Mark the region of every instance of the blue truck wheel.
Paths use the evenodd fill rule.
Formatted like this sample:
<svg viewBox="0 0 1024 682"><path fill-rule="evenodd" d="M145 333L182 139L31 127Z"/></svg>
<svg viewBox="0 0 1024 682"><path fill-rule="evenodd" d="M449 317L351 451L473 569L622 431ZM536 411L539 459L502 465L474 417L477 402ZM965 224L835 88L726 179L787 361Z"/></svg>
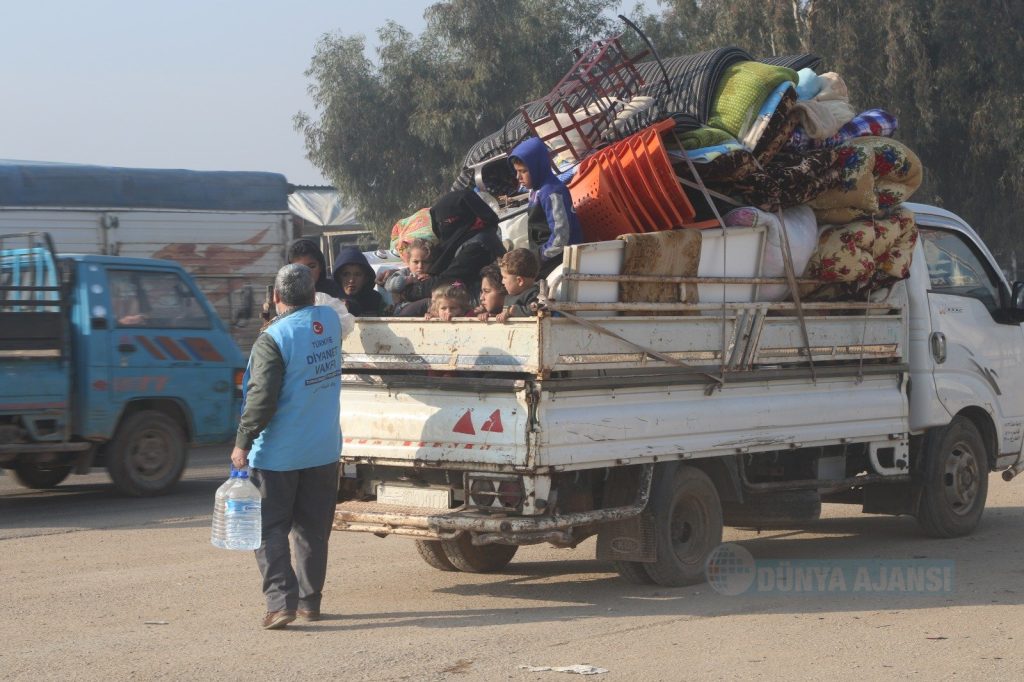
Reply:
<svg viewBox="0 0 1024 682"><path fill-rule="evenodd" d="M56 464L52 463L44 464L30 460L18 462L13 471L14 477L21 486L32 489L47 489L56 487L67 478L73 466L69 464Z"/></svg>
<svg viewBox="0 0 1024 682"><path fill-rule="evenodd" d="M107 468L116 488L124 494L137 497L163 494L172 488L181 477L187 458L187 450L184 433L179 423L162 412L154 410L145 410L130 415L123 420L110 446Z"/></svg>

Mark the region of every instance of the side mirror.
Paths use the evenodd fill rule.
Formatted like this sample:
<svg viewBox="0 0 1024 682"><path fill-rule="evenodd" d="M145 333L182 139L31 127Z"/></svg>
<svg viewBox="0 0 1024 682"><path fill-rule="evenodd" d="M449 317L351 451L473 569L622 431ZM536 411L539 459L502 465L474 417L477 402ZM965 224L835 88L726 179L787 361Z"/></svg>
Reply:
<svg viewBox="0 0 1024 682"><path fill-rule="evenodd" d="M1016 281L1012 283L1011 306L1014 310L1024 310L1024 281Z"/></svg>

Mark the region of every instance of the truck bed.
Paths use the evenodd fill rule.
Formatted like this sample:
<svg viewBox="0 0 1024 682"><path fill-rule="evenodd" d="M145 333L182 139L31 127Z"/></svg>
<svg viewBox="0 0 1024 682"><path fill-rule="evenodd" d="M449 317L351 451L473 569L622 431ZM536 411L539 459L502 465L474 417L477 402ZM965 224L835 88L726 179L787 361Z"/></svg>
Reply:
<svg viewBox="0 0 1024 682"><path fill-rule="evenodd" d="M836 443L839 431L847 443L900 438L908 429L905 390L905 307L895 304L804 304L809 353L792 304L751 303L692 307L690 315L581 318L549 315L501 323L423 321L400 318L361 319L345 345L341 419L345 462L385 465L416 464L505 471L552 471L679 458L701 457Z"/></svg>

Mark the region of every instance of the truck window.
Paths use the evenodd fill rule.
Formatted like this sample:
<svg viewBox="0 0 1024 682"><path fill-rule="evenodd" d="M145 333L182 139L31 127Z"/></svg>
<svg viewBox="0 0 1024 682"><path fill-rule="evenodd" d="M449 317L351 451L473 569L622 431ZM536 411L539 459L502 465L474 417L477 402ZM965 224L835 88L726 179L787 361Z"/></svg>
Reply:
<svg viewBox="0 0 1024 682"><path fill-rule="evenodd" d="M968 297L980 300L993 315L998 311L1000 298L998 281L969 245L956 233L921 227L920 232L930 278L930 288L931 292Z"/></svg>
<svg viewBox="0 0 1024 682"><path fill-rule="evenodd" d="M108 279L114 313L118 327L149 328L207 329L213 327L208 315L196 299L187 283L175 272L150 272L138 270L108 270Z"/></svg>

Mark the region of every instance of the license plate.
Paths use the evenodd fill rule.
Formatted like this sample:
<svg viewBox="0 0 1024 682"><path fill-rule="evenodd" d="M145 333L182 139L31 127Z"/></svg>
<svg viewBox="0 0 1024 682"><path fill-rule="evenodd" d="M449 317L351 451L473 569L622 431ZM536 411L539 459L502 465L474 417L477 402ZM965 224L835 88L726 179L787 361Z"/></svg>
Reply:
<svg viewBox="0 0 1024 682"><path fill-rule="evenodd" d="M379 504L445 509L450 508L450 490L446 489L413 487L390 484L378 484L377 489L377 500Z"/></svg>

